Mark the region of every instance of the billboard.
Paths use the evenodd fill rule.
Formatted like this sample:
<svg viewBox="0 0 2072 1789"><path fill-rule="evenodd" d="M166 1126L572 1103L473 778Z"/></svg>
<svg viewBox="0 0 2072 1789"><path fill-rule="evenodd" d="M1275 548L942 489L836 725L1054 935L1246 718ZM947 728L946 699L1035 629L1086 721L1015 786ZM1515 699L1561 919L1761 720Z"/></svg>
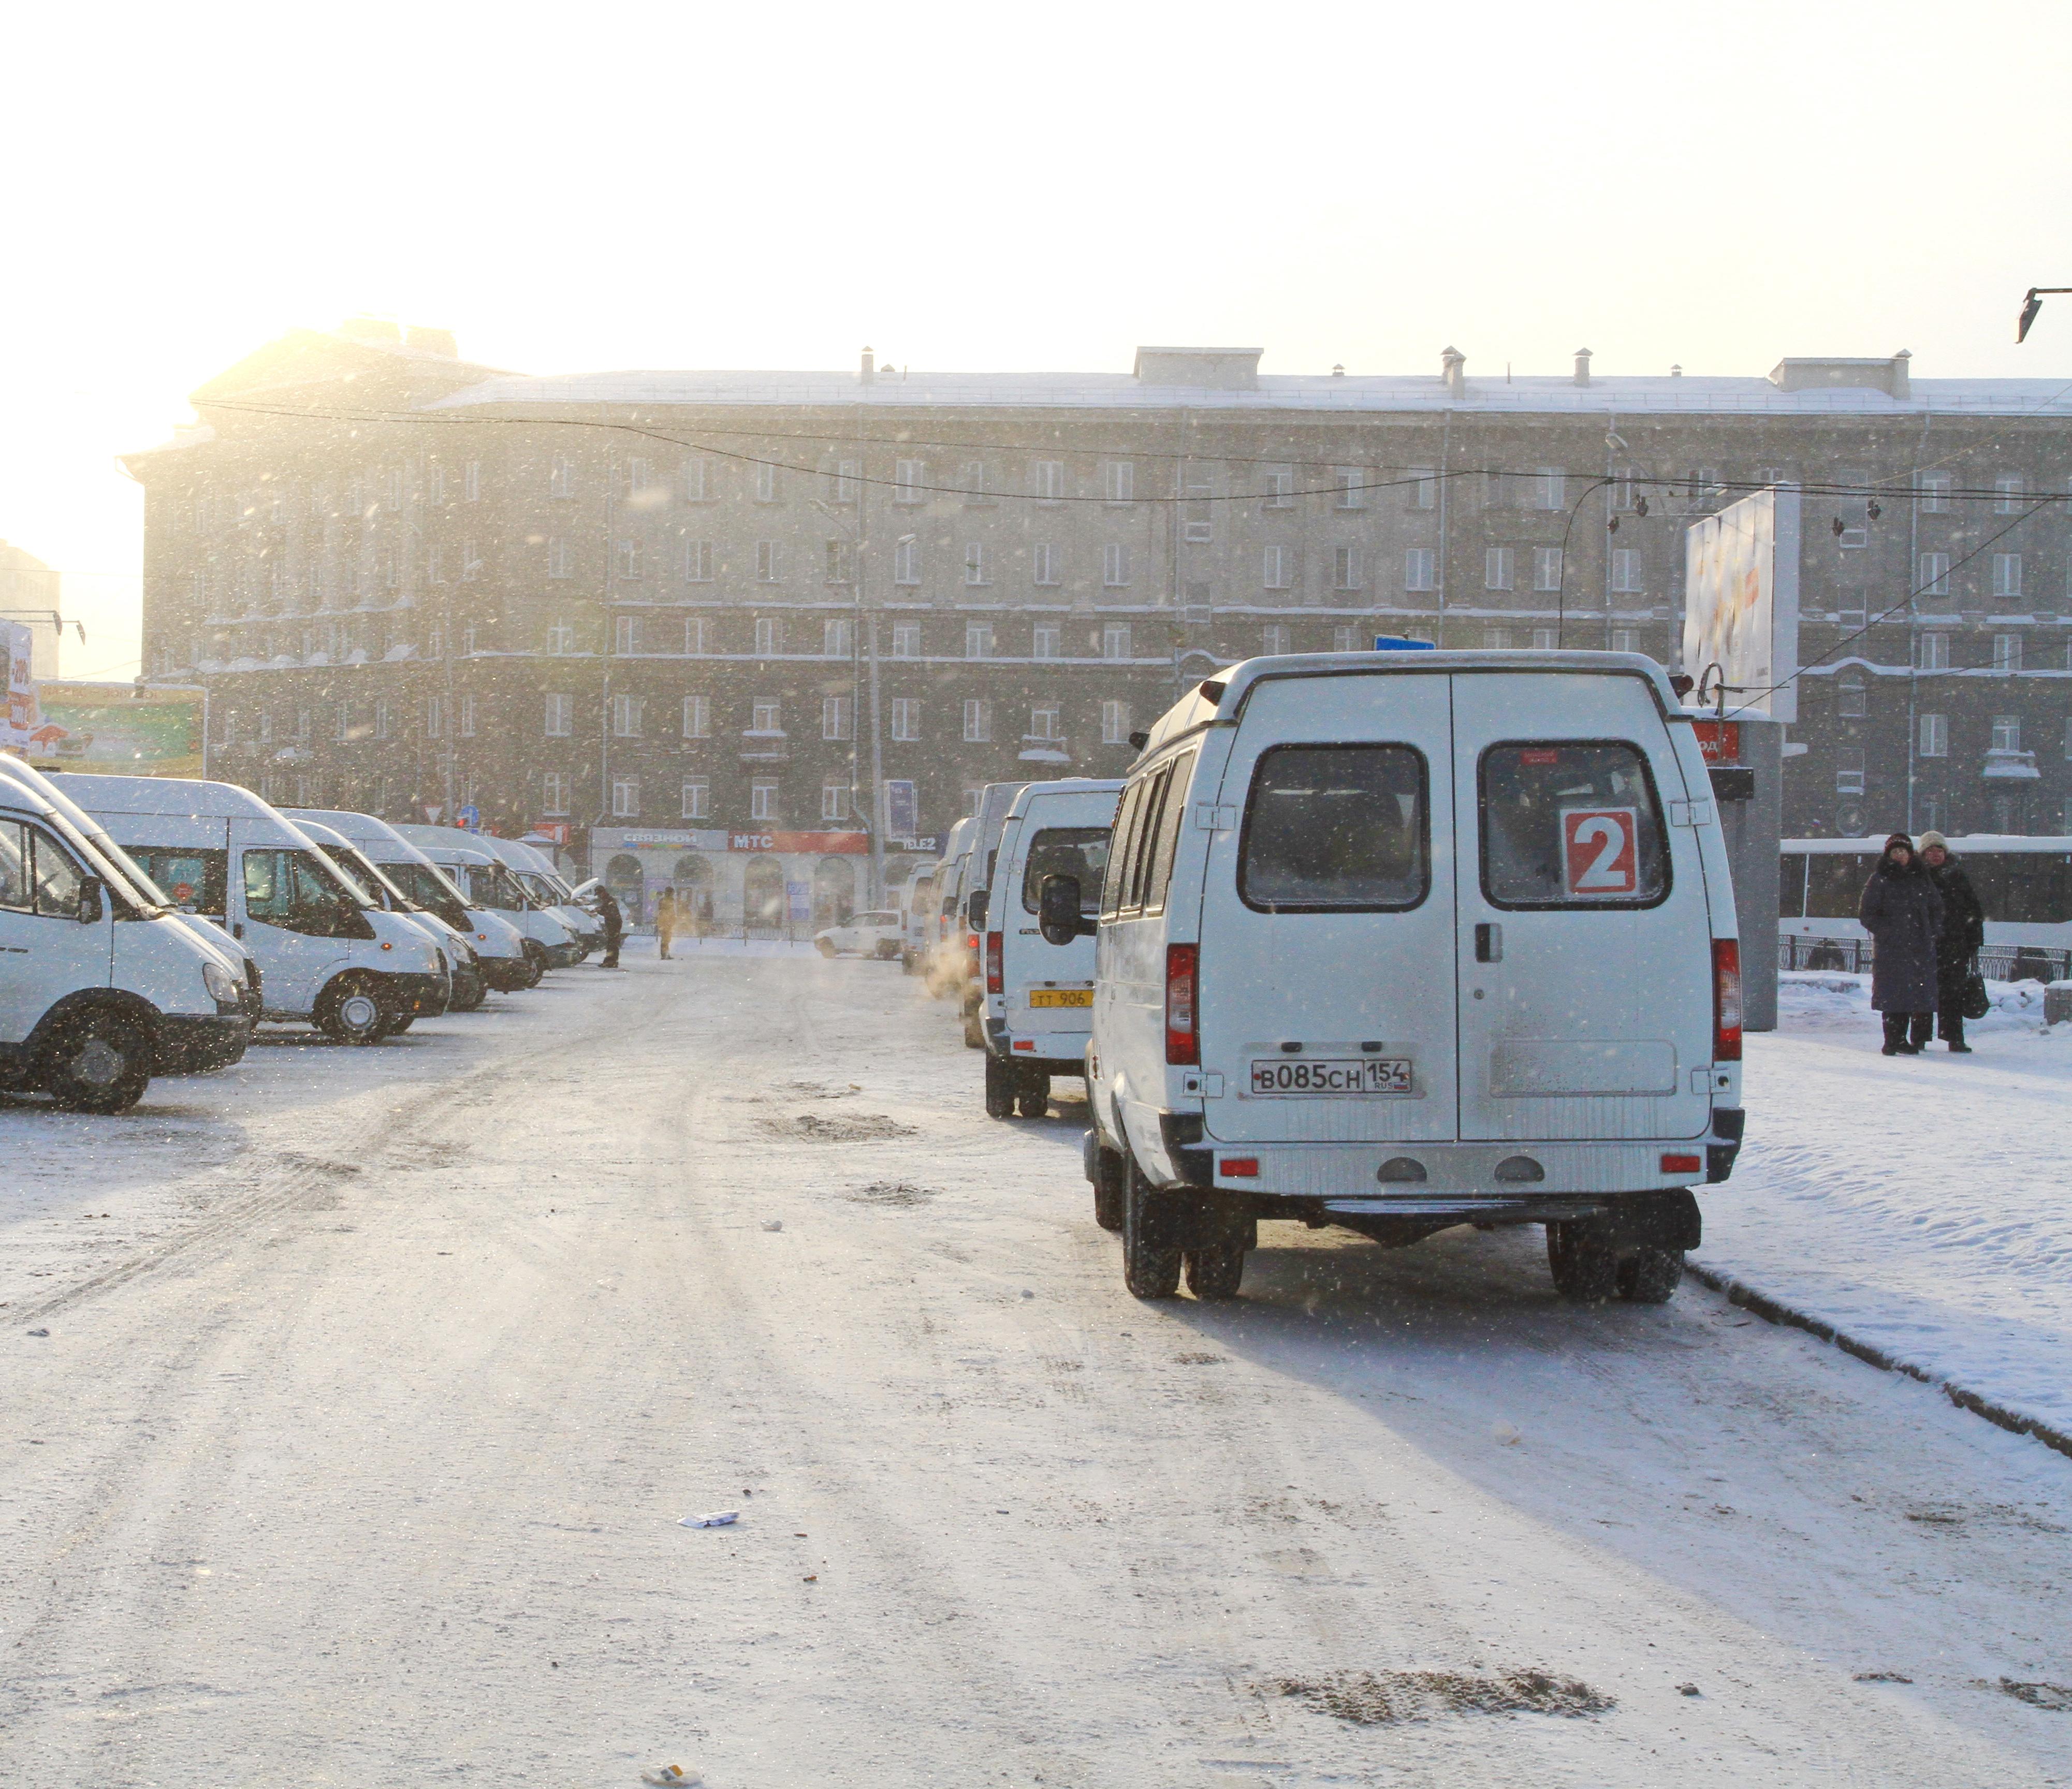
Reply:
<svg viewBox="0 0 2072 1789"><path fill-rule="evenodd" d="M1798 661L1800 496L1795 487L1774 486L1757 492L1691 526L1686 535L1686 593L1682 651L1683 670L1696 679L1716 663L1723 670L1730 704L1753 707L1784 723L1795 721Z"/></svg>
<svg viewBox="0 0 2072 1789"><path fill-rule="evenodd" d="M33 631L28 624L0 620L0 653L4 653L6 671L6 708L0 711L0 749L26 749L38 723L35 685L32 679Z"/></svg>
<svg viewBox="0 0 2072 1789"><path fill-rule="evenodd" d="M199 689L138 688L130 684L46 681L35 687L41 717L30 745L30 758L41 767L109 774L146 775L197 778L202 776L204 696Z"/></svg>

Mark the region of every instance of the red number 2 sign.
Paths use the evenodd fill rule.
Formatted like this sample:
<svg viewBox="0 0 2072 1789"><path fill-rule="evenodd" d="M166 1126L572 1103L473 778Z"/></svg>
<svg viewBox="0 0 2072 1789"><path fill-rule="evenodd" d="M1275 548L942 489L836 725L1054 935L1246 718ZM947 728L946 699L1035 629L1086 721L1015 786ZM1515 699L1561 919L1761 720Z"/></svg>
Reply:
<svg viewBox="0 0 2072 1789"><path fill-rule="evenodd" d="M1565 892L1572 897L1631 896L1637 892L1637 811L1630 808L1564 810L1560 814L1563 835Z"/></svg>

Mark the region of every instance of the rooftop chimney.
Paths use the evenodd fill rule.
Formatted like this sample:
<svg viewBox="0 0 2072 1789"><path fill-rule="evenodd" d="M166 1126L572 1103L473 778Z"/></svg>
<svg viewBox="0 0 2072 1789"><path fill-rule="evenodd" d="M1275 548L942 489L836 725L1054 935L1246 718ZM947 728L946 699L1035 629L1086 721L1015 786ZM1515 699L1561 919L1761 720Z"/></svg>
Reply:
<svg viewBox="0 0 2072 1789"><path fill-rule="evenodd" d="M861 349L860 376L861 383L870 384L875 381L875 359L873 348L867 345Z"/></svg>
<svg viewBox="0 0 2072 1789"><path fill-rule="evenodd" d="M1449 347L1441 351L1442 381L1448 396L1457 398L1465 398L1465 356L1455 348Z"/></svg>
<svg viewBox="0 0 2072 1789"><path fill-rule="evenodd" d="M1587 387L1591 384L1590 368L1593 352L1585 347L1575 351L1573 382L1577 386Z"/></svg>
<svg viewBox="0 0 2072 1789"><path fill-rule="evenodd" d="M1332 377L1342 378L1345 376L1345 368L1342 363L1334 363L1331 370Z"/></svg>

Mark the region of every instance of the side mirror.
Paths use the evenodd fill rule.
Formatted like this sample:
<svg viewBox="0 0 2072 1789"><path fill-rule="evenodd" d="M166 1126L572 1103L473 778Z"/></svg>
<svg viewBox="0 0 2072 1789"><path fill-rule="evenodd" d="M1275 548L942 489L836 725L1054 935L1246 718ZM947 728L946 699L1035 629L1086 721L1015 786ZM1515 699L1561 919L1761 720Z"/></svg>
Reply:
<svg viewBox="0 0 2072 1789"><path fill-rule="evenodd" d="M968 909L970 929L982 933L985 929L988 910L988 891L980 890L970 896Z"/></svg>
<svg viewBox="0 0 2072 1789"><path fill-rule="evenodd" d="M80 923L97 923L105 916L104 884L101 878L89 876L82 878L79 894L78 918Z"/></svg>
<svg viewBox="0 0 2072 1789"><path fill-rule="evenodd" d="M1085 917L1081 911L1081 890L1079 878L1061 873L1044 876L1038 892L1039 929L1046 942L1057 946L1068 944L1078 937L1094 934L1098 923Z"/></svg>

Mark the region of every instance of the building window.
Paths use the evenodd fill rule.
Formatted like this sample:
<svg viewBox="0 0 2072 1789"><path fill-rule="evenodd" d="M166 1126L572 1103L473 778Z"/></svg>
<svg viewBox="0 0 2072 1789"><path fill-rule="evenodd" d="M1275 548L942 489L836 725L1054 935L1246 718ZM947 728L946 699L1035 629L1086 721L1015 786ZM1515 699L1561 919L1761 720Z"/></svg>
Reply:
<svg viewBox="0 0 2072 1789"><path fill-rule="evenodd" d="M1061 654L1062 629L1054 624L1037 624L1032 630L1032 656L1038 660L1057 659Z"/></svg>
<svg viewBox="0 0 2072 1789"><path fill-rule="evenodd" d="M642 700L638 695L622 694L611 697L611 716L612 731L615 737L623 738L639 737L641 732Z"/></svg>
<svg viewBox="0 0 2072 1789"><path fill-rule="evenodd" d="M611 782L611 812L614 819L633 819L638 817L639 811L639 784L636 777L615 777Z"/></svg>
<svg viewBox="0 0 2072 1789"><path fill-rule="evenodd" d="M921 656L921 626L918 622L896 622L892 627L891 656L899 659L914 659Z"/></svg>
<svg viewBox="0 0 2072 1789"><path fill-rule="evenodd" d="M443 737L443 704L440 696L434 695L427 698L426 704L425 732L428 738L438 739Z"/></svg>
<svg viewBox="0 0 2072 1789"><path fill-rule="evenodd" d="M1918 637L1917 646L1917 668L1925 671L1942 671L1948 668L1950 635L1942 633L1924 633Z"/></svg>
<svg viewBox="0 0 2072 1789"><path fill-rule="evenodd" d="M1921 474L1918 482L1919 507L1924 513L1942 513L1950 510L1953 478L1951 474L1946 472L1930 472Z"/></svg>
<svg viewBox="0 0 2072 1789"><path fill-rule="evenodd" d="M757 618L754 625L754 652L757 656L766 658L775 655L779 649L779 623L774 618Z"/></svg>
<svg viewBox="0 0 2072 1789"><path fill-rule="evenodd" d="M845 661L853 657L854 622L848 618L828 619L824 622L823 656Z"/></svg>
<svg viewBox="0 0 2072 1789"><path fill-rule="evenodd" d="M1946 757L1948 754L1948 734L1947 717L1941 713L1923 713L1918 716L1918 755L1922 757Z"/></svg>
<svg viewBox="0 0 2072 1789"><path fill-rule="evenodd" d="M574 699L571 695L549 693L545 697L544 736L549 737L567 737L573 736Z"/></svg>
<svg viewBox="0 0 2072 1789"><path fill-rule="evenodd" d="M2067 715L2063 724L2063 756L2069 761L2072 761L2072 715Z"/></svg>
<svg viewBox="0 0 2072 1789"><path fill-rule="evenodd" d="M1292 507L1294 472L1292 466L1276 465L1264 467L1262 471L1263 507L1279 509Z"/></svg>
<svg viewBox="0 0 2072 1789"><path fill-rule="evenodd" d="M1264 655L1270 656L1285 654L1292 651L1292 628L1286 624L1268 624L1262 629L1262 651Z"/></svg>
<svg viewBox="0 0 2072 1789"><path fill-rule="evenodd" d="M464 537L462 546L461 581L475 581L480 576L483 562L477 549L477 543L473 537Z"/></svg>
<svg viewBox="0 0 2072 1789"><path fill-rule="evenodd" d="M375 705L375 737L378 739L388 739L391 734L388 704L385 700L377 700ZM259 735L262 743L270 737L270 715L262 712L260 717Z"/></svg>
<svg viewBox="0 0 2072 1789"><path fill-rule="evenodd" d="M1992 596L1996 598L2019 598L2022 593L2022 556L2016 553L1995 553L1992 556Z"/></svg>
<svg viewBox="0 0 2072 1789"><path fill-rule="evenodd" d="M990 506L995 500L990 493L985 462L964 462L960 474L960 487L966 495L968 505Z"/></svg>
<svg viewBox="0 0 2072 1789"><path fill-rule="evenodd" d="M1622 594L1640 593L1643 589L1640 553L1637 549L1618 548L1612 552L1612 588L1614 593Z"/></svg>
<svg viewBox="0 0 2072 1789"><path fill-rule="evenodd" d="M967 742L987 742L992 738L991 703L981 699L966 699L963 704L963 738Z"/></svg>
<svg viewBox="0 0 2072 1789"><path fill-rule="evenodd" d="M1565 474L1560 468L1544 466L1538 469L1535 481L1536 507L1543 511L1558 511L1565 507Z"/></svg>
<svg viewBox="0 0 2072 1789"><path fill-rule="evenodd" d="M773 781L757 780L751 784L750 819L758 821L772 821L778 818L778 784Z"/></svg>
<svg viewBox="0 0 2072 1789"><path fill-rule="evenodd" d="M966 546L964 557L964 583L968 587L978 587L988 585L990 581L988 573L985 548L981 543L970 543Z"/></svg>
<svg viewBox="0 0 2072 1789"><path fill-rule="evenodd" d="M1030 464L1031 493L1040 502L1061 502L1065 495L1064 462L1053 461L1037 461Z"/></svg>
<svg viewBox="0 0 2072 1789"><path fill-rule="evenodd" d="M1506 548L1490 548L1485 551L1485 588L1490 590L1507 591L1513 588L1513 556L1511 549Z"/></svg>
<svg viewBox="0 0 2072 1789"><path fill-rule="evenodd" d="M683 500L689 503L703 503L708 499L708 462L703 455L692 455L684 457L680 464L680 490Z"/></svg>
<svg viewBox="0 0 2072 1789"><path fill-rule="evenodd" d="M1112 745L1128 744L1131 715L1128 704L1120 700L1108 700L1102 704L1101 737L1103 743Z"/></svg>
<svg viewBox="0 0 2072 1789"><path fill-rule="evenodd" d="M824 557L825 571L824 581L830 585L843 585L853 582L853 552L852 543L846 539L826 540Z"/></svg>
<svg viewBox="0 0 2072 1789"><path fill-rule="evenodd" d="M390 511L400 511L402 504L404 479L401 468L391 468L386 473L384 481L384 506ZM277 513L275 519L282 519Z"/></svg>
<svg viewBox="0 0 2072 1789"><path fill-rule="evenodd" d="M1334 627L1333 634L1334 650L1342 652L1349 652L1360 648L1363 643L1359 636L1360 630L1353 626L1342 625Z"/></svg>
<svg viewBox="0 0 2072 1789"><path fill-rule="evenodd" d="M1061 743L1063 737L1060 730L1060 708L1055 701L1034 704L1031 708L1029 738L1031 741L1043 743Z"/></svg>
<svg viewBox="0 0 2072 1789"><path fill-rule="evenodd" d="M685 618L684 634L685 650L688 654L702 655L713 650L713 625L708 617L698 616Z"/></svg>
<svg viewBox="0 0 2072 1789"><path fill-rule="evenodd" d="M756 577L758 582L774 584L780 581L779 544L771 540L757 542L756 551Z"/></svg>
<svg viewBox="0 0 2072 1789"><path fill-rule="evenodd" d="M924 501L925 494L921 488L925 482L925 466L920 460L899 459L895 462L895 479L893 501L901 504L917 504Z"/></svg>
<svg viewBox="0 0 2072 1789"><path fill-rule="evenodd" d="M1414 510L1428 511L1436 508L1438 487L1437 469L1429 467L1414 467L1408 470L1408 507Z"/></svg>
<svg viewBox="0 0 2072 1789"><path fill-rule="evenodd" d="M1549 651L1557 650L1559 641L1559 629L1553 627L1536 627L1531 631L1531 646L1534 650Z"/></svg>
<svg viewBox="0 0 2072 1789"><path fill-rule="evenodd" d="M1534 588L1536 592L1553 593L1561 590L1563 578L1563 550L1558 548L1536 548L1534 551Z"/></svg>
<svg viewBox="0 0 2072 1789"><path fill-rule="evenodd" d="M1126 462L1108 462L1103 466L1104 499L1109 503L1125 503L1133 501L1133 463Z"/></svg>
<svg viewBox="0 0 2072 1789"><path fill-rule="evenodd" d="M1996 514L2016 514L2021 512L2025 481L2020 474L2002 474L1994 479L1995 499L1993 508Z"/></svg>
<svg viewBox="0 0 2072 1789"><path fill-rule="evenodd" d="M1104 659L1116 661L1129 659L1132 650L1132 628L1127 624L1110 623L1104 626L1102 638L1102 655Z"/></svg>
<svg viewBox="0 0 2072 1789"><path fill-rule="evenodd" d="M576 636L574 626L565 618L556 617L549 624L546 631L546 650L549 654L563 655L576 651Z"/></svg>
<svg viewBox="0 0 2072 1789"><path fill-rule="evenodd" d="M752 704L750 732L759 736L782 737L780 704L775 700L758 700Z"/></svg>
<svg viewBox="0 0 2072 1789"><path fill-rule="evenodd" d="M1280 544L1264 547L1263 552L1263 581L1264 588L1271 591L1285 590L1291 588L1293 550Z"/></svg>
<svg viewBox="0 0 2072 1789"><path fill-rule="evenodd" d="M2017 752L2021 750L2021 721L2018 716L1995 716L1992 724L1992 749L1997 751Z"/></svg>
<svg viewBox="0 0 2072 1789"><path fill-rule="evenodd" d="M1864 792L1865 781L1864 749L1861 745L1848 745L1839 747L1836 754L1836 789L1839 794L1860 794Z"/></svg>
<svg viewBox="0 0 2072 1789"><path fill-rule="evenodd" d="M1366 507L1367 478L1363 468L1339 467L1334 470L1334 478L1336 487L1335 507L1341 511L1360 510Z"/></svg>
<svg viewBox="0 0 2072 1789"><path fill-rule="evenodd" d="M840 505L849 505L857 503L861 481L861 465L857 460L842 460L838 462L833 482L832 501Z"/></svg>
<svg viewBox="0 0 2072 1789"><path fill-rule="evenodd" d="M1513 642L1511 630L1508 627L1492 626L1484 628L1483 645L1485 650L1509 650Z"/></svg>
<svg viewBox="0 0 2072 1789"><path fill-rule="evenodd" d="M1411 548L1405 552L1404 588L1408 592L1430 592L1435 590L1435 554L1431 548Z"/></svg>
<svg viewBox="0 0 2072 1789"><path fill-rule="evenodd" d="M459 698L459 733L462 737L474 737L476 732L475 695L471 692L464 692Z"/></svg>
<svg viewBox="0 0 2072 1789"><path fill-rule="evenodd" d="M850 697L839 695L827 695L823 698L822 738L829 741L846 741L852 737Z"/></svg>
<svg viewBox="0 0 2072 1789"><path fill-rule="evenodd" d="M1946 598L1951 595L1950 577L1950 555L1946 552L1924 552L1918 556L1917 581L1919 594Z"/></svg>
<svg viewBox="0 0 2072 1789"><path fill-rule="evenodd" d="M622 655L631 655L639 652L639 618L622 615L615 618L615 652Z"/></svg>
<svg viewBox="0 0 2072 1789"><path fill-rule="evenodd" d="M1130 557L1128 545L1120 544L1110 544L1104 546L1103 551L1103 579L1104 588L1121 589L1128 587L1130 582Z"/></svg>
<svg viewBox="0 0 2072 1789"><path fill-rule="evenodd" d="M564 773L548 772L543 773L541 785L541 809L543 814L548 817L565 816L570 812L569 778Z"/></svg>
<svg viewBox="0 0 2072 1789"><path fill-rule="evenodd" d="M849 790L846 783L828 781L823 783L821 790L820 817L823 821L832 822L844 819L848 814Z"/></svg>
<svg viewBox="0 0 2072 1789"><path fill-rule="evenodd" d="M976 622L966 623L965 657L968 659L984 659L992 656L993 647L993 629L989 622Z"/></svg>
<svg viewBox="0 0 2072 1789"><path fill-rule="evenodd" d="M549 496L557 499L574 499L574 463L568 455L557 453L552 458L549 479Z"/></svg>
<svg viewBox="0 0 2072 1789"><path fill-rule="evenodd" d="M480 500L480 462L475 459L465 463L463 475L463 500L471 503Z"/></svg>
<svg viewBox="0 0 2072 1789"><path fill-rule="evenodd" d="M766 462L757 464L755 477L755 501L764 503L773 503L780 501L779 469L775 464Z"/></svg>
<svg viewBox="0 0 2072 1789"><path fill-rule="evenodd" d="M891 738L897 742L915 742L920 739L920 704L917 698L894 698L891 705Z"/></svg>
<svg viewBox="0 0 2072 1789"><path fill-rule="evenodd" d="M685 778L681 784L681 802L680 817L686 819L703 820L709 816L709 783L708 778Z"/></svg>
<svg viewBox="0 0 2072 1789"><path fill-rule="evenodd" d="M435 585L442 584L447 581L444 569L444 548L435 544L428 549L426 557L426 577L429 583Z"/></svg>
<svg viewBox="0 0 2072 1789"><path fill-rule="evenodd" d="M1630 628L1622 628L1611 630L1610 650L1617 652L1637 654L1641 650L1639 630Z"/></svg>
<svg viewBox="0 0 2072 1789"><path fill-rule="evenodd" d="M573 576L569 543L562 537L551 537L548 542L548 574L550 578L565 579Z"/></svg>
<svg viewBox="0 0 2072 1789"><path fill-rule="evenodd" d="M2020 671L2022 667L2022 639L2021 635L2013 634L1999 634L1993 637L1993 668L1996 671L2012 673Z"/></svg>
<svg viewBox="0 0 2072 1789"><path fill-rule="evenodd" d="M686 540L685 544L684 576L687 582L701 583L713 581L714 577L714 543L709 540Z"/></svg>
<svg viewBox="0 0 2072 1789"><path fill-rule="evenodd" d="M1837 714L1843 718L1866 718L1868 712L1868 685L1860 676L1848 676L1837 681Z"/></svg>
<svg viewBox="0 0 2072 1789"><path fill-rule="evenodd" d="M712 737L709 698L702 695L686 695L682 700L682 736L686 738L701 739Z"/></svg>
<svg viewBox="0 0 2072 1789"><path fill-rule="evenodd" d="M901 540L895 544L894 556L894 581L896 586L918 587L922 581L919 560L919 542L915 540Z"/></svg>
<svg viewBox="0 0 2072 1789"><path fill-rule="evenodd" d="M1362 589L1363 574L1361 549L1355 546L1340 546L1334 549L1334 588L1339 592L1355 592Z"/></svg>
<svg viewBox="0 0 2072 1789"><path fill-rule="evenodd" d="M1037 544L1031 548L1032 582L1038 586L1054 586L1060 583L1060 556L1055 546L1050 544Z"/></svg>

